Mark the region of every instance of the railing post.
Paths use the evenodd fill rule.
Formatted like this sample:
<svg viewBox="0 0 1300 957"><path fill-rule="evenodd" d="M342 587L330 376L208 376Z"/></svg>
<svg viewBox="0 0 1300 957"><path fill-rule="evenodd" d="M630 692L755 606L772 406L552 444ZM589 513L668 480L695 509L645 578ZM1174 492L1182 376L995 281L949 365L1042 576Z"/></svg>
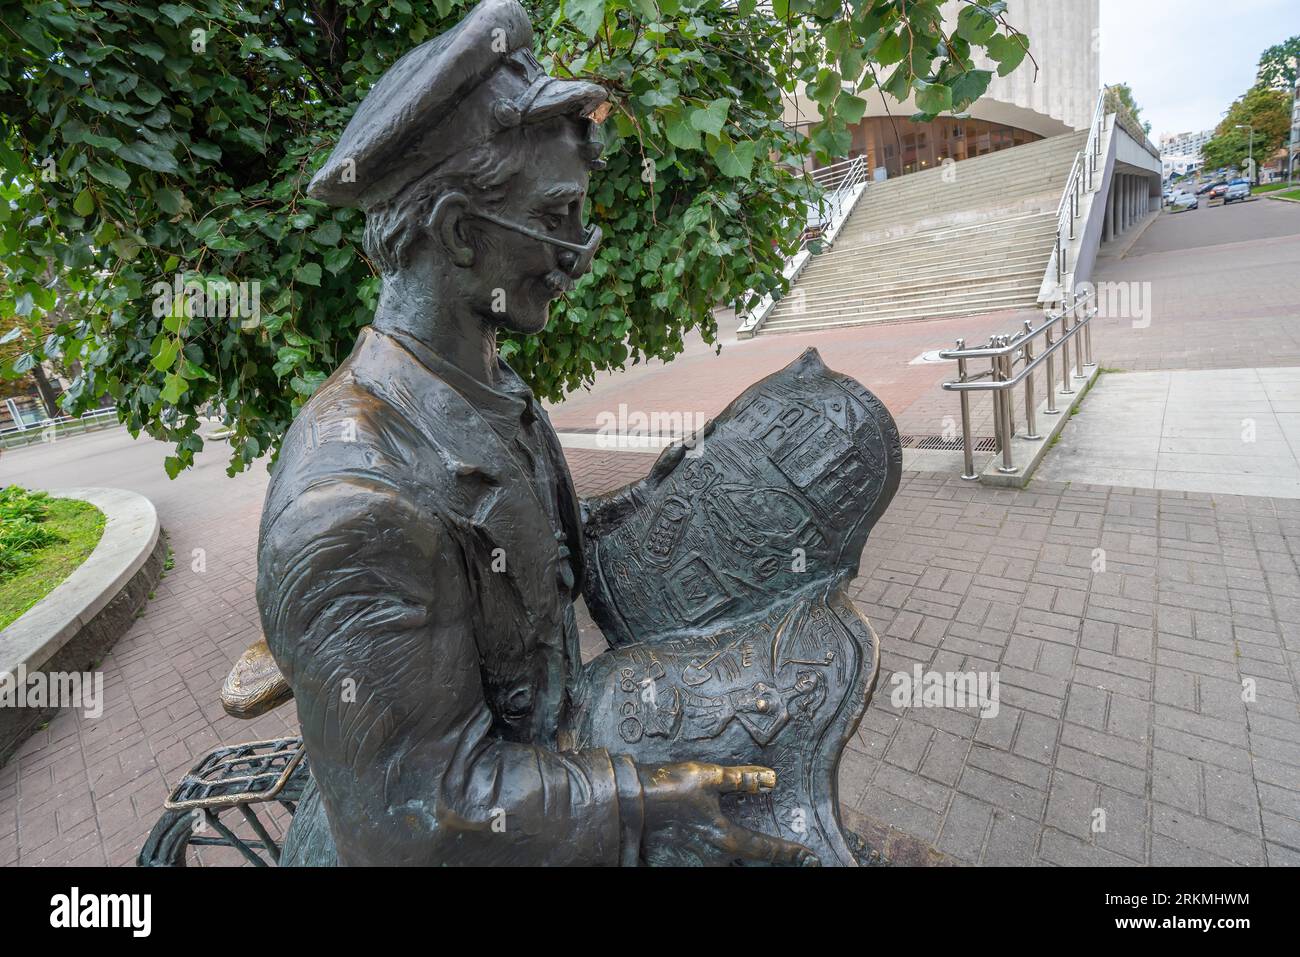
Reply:
<svg viewBox="0 0 1300 957"><path fill-rule="evenodd" d="M1061 335L1063 340L1061 345L1062 359L1061 377L1062 381L1062 393L1071 396L1074 392L1070 370L1069 320L1069 313L1065 306L1064 296L1061 301L1063 310L1060 317L1062 324L1062 330Z"/></svg>
<svg viewBox="0 0 1300 957"><path fill-rule="evenodd" d="M998 389L998 394L1002 396L1001 409L1003 428L1002 456L1003 464L998 467L998 471L1004 473L1014 473L1018 469L1014 466L1011 440L1014 433L1013 415L1012 411L1013 395L1012 390L1008 388ZM1009 381L1010 355L994 357L997 379L1001 382Z"/></svg>
<svg viewBox="0 0 1300 957"><path fill-rule="evenodd" d="M1076 359L1076 376L1084 379L1084 340L1086 332L1086 323L1083 329L1079 329L1080 319L1078 312L1078 302L1072 292L1071 297L1071 306L1074 313L1074 327L1076 331L1075 353Z"/></svg>
<svg viewBox="0 0 1300 957"><path fill-rule="evenodd" d="M1055 397L1056 391L1055 368L1055 357L1050 351L1054 341L1052 334L1052 324L1049 320L1044 329L1045 339L1045 348L1048 352L1046 360L1046 373L1045 377L1047 398L1045 413L1051 415L1058 414L1059 410L1056 407Z"/></svg>
<svg viewBox="0 0 1300 957"><path fill-rule="evenodd" d="M973 451L973 439L971 433L971 422L968 391L963 389L959 393L962 430L963 437L964 471L961 477L966 480L975 480L979 476L974 472ZM963 357L959 357L957 361L959 382L967 382L967 360ZM956 347L958 351L965 350L965 339L956 339Z"/></svg>
<svg viewBox="0 0 1300 957"><path fill-rule="evenodd" d="M1030 369L1026 372L1025 389L1025 412L1026 428L1025 439L1036 440L1042 437L1036 431L1035 413L1034 374ZM1030 320L1025 320L1026 336L1022 347L1026 369L1032 364L1033 359L1032 336L1032 324Z"/></svg>
<svg viewBox="0 0 1300 957"><path fill-rule="evenodd" d="M1093 359L1091 340L1091 318L1096 314L1095 303L1089 305L1087 318L1088 320L1084 330L1084 342L1087 354L1087 365L1091 367L1096 365ZM1092 300L1095 295L1095 290L1088 298Z"/></svg>

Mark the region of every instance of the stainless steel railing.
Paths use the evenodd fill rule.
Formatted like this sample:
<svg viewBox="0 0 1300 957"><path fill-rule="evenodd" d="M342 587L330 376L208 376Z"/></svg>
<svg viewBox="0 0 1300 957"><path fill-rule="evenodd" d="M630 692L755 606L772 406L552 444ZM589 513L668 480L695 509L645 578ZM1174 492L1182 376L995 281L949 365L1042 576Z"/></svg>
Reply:
<svg viewBox="0 0 1300 957"><path fill-rule="evenodd" d="M1096 190L1101 156L1101 140L1105 124L1105 101L1106 89L1104 86L1098 96L1084 149L1076 155L1057 210L1057 225L1054 255L1057 287L1062 287L1069 272L1067 257L1069 245L1076 237L1076 226L1080 213L1082 198L1088 193Z"/></svg>
<svg viewBox="0 0 1300 957"><path fill-rule="evenodd" d="M958 338L955 349L940 351L940 358L957 361L958 379L943 384L943 389L959 393L964 457L963 479L976 479L971 421L970 396L971 392L992 392L995 438L1002 461L996 470L1010 475L1021 470L1013 461L1011 438L1015 436L1014 389L1023 383L1025 387L1023 439L1037 440L1035 370L1045 364L1046 402L1044 413L1052 416L1062 411L1057 408L1057 360L1060 353L1060 395L1074 395L1074 378L1086 378L1084 368L1094 366L1089 322L1097 313L1095 289L1056 311L1047 311L1045 320L1036 327L1027 319L1023 329L1008 335L995 335L983 346L968 348L963 340ZM972 374L970 362L988 359L989 369ZM1071 340L1074 340L1074 370L1071 370ZM1041 352L1034 345L1039 336L1043 339Z"/></svg>
<svg viewBox="0 0 1300 957"><path fill-rule="evenodd" d="M809 235L810 228L819 231L819 236L835 228L842 221L845 204L855 188L866 181L866 160L864 156L859 156L810 171L808 175L821 189L822 194L818 202L809 208L804 238L801 243L800 250L804 249L813 239Z"/></svg>
<svg viewBox="0 0 1300 957"><path fill-rule="evenodd" d="M88 411L78 416L61 415L53 418L45 417L32 422L15 421L13 425L0 429L0 448L6 448L34 444L54 436L86 431L96 428L106 428L119 424L115 407L111 406Z"/></svg>

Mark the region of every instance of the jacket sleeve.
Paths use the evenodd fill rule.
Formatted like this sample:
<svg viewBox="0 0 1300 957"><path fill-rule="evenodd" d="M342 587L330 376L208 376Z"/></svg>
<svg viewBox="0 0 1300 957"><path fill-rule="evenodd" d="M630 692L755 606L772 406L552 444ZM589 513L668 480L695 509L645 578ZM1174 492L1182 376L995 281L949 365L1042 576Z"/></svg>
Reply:
<svg viewBox="0 0 1300 957"><path fill-rule="evenodd" d="M472 627L473 580L457 536L443 523L375 477L357 476L310 487L264 525L259 550L258 600L269 646L292 688L311 765L342 864L634 864L640 844L641 792L632 760L600 750L564 753L502 740L490 733L494 719L485 701Z"/></svg>

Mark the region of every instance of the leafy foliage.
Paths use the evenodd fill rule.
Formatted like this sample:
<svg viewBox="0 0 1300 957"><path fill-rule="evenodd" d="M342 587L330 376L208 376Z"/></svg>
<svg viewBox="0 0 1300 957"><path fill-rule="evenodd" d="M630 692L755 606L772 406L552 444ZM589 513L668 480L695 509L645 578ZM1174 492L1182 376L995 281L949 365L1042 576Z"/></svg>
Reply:
<svg viewBox="0 0 1300 957"><path fill-rule="evenodd" d="M1131 88L1127 83L1110 84L1106 89L1105 96L1105 112L1119 114L1122 122L1128 122L1137 129L1141 130L1144 135L1149 135L1152 126L1150 122L1141 120L1141 108L1137 103Z"/></svg>
<svg viewBox="0 0 1300 957"><path fill-rule="evenodd" d="M1259 85L1289 92L1294 91L1297 78L1296 62L1300 60L1300 34L1268 48L1262 53L1258 64L1257 81Z"/></svg>
<svg viewBox="0 0 1300 957"><path fill-rule="evenodd" d="M1242 168L1252 149L1251 140L1253 136L1253 152L1256 163L1260 164L1288 140L1290 132L1291 95L1283 91L1257 85L1233 103L1225 117L1217 127L1214 136L1203 148L1204 167L1208 170L1220 168Z"/></svg>
<svg viewBox="0 0 1300 957"><path fill-rule="evenodd" d="M362 214L309 201L303 191L367 89L400 54L451 26L472 6L461 0L193 0L145 5L128 0L31 0L6 5L0 44L0 164L0 252L6 272L0 314L37 330L41 318L63 308L55 327L3 372L52 356L80 369L64 403L76 412L108 392L128 426L175 444L165 466L173 478L201 450L200 414L217 413L233 430L232 474L277 444L296 411L343 358L376 305L379 279L361 251ZM869 88L877 86L901 102L913 93L922 118L964 109L985 90L993 72L973 68L972 53L984 49L1004 76L1026 58L1029 41L1006 23L1002 0L967 0L955 24L944 27L939 0L774 0L761 11L754 0L524 0L539 35L539 54L554 74L593 78L610 88L616 108L606 123L609 167L593 181L588 212L607 237L591 272L555 309L544 335L502 340L501 351L542 396L554 399L589 382L596 371L677 354L693 328L713 342L716 304L746 305L783 285L782 260L795 247L813 187L791 168L846 155ZM258 317L191 309L166 289L206 281L257 284ZM822 114L803 137L782 123L784 102L804 85Z"/></svg>

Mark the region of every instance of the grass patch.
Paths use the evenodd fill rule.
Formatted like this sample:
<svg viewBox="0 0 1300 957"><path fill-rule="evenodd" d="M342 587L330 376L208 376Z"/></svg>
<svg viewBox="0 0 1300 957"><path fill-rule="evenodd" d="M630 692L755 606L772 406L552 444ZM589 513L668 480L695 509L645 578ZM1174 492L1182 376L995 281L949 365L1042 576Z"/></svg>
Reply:
<svg viewBox="0 0 1300 957"><path fill-rule="evenodd" d="M1252 187L1252 194L1259 194L1268 193L1280 190L1288 189L1292 184L1284 182L1265 184Z"/></svg>
<svg viewBox="0 0 1300 957"><path fill-rule="evenodd" d="M44 501L43 518L34 524L49 535L40 535L45 542L30 550L19 560L9 562L6 570L0 571L0 629L6 627L28 610L62 581L86 559L101 538L106 520L99 510L89 503L67 499L49 499ZM12 521L6 516L5 524L8 528Z"/></svg>
<svg viewBox="0 0 1300 957"><path fill-rule="evenodd" d="M1275 197L1290 200L1300 200L1300 187L1297 187L1284 192L1277 192Z"/></svg>

